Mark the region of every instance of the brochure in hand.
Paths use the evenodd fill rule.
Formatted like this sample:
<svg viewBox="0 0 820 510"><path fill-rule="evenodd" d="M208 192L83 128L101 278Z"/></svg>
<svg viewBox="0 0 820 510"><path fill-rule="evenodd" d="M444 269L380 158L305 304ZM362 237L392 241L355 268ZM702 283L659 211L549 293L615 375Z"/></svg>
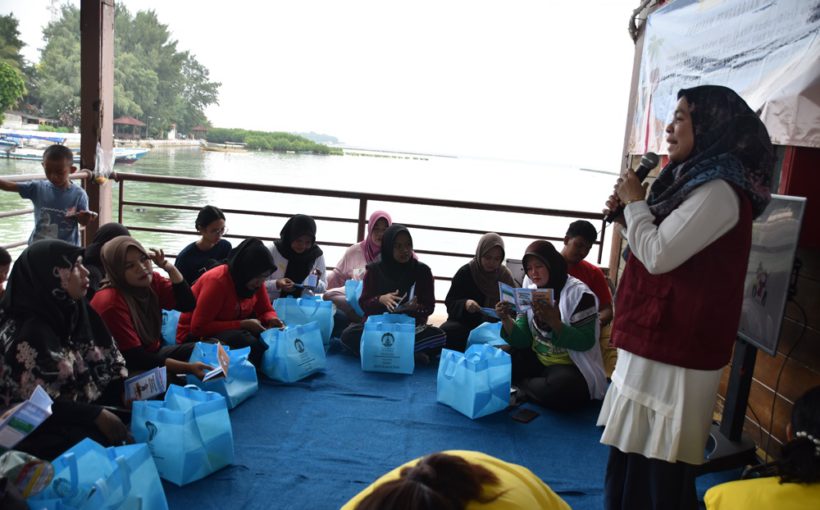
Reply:
<svg viewBox="0 0 820 510"><path fill-rule="evenodd" d="M128 379L125 382L125 401L145 400L157 395L163 394L167 388L167 371L165 367L158 367Z"/></svg>
<svg viewBox="0 0 820 510"><path fill-rule="evenodd" d="M502 282L498 282L500 297L502 302L509 302L518 313L523 313L527 311L531 308L534 301L544 301L551 305L554 305L553 293L553 289L540 289L514 288Z"/></svg>
<svg viewBox="0 0 820 510"><path fill-rule="evenodd" d="M415 284L413 284L405 295L401 299L396 305L392 313L403 313L408 310L408 305L414 301L415 297Z"/></svg>
<svg viewBox="0 0 820 510"><path fill-rule="evenodd" d="M0 447L11 449L36 428L52 414L51 406L53 402L45 390L39 384L32 393L29 399L18 404L9 410L0 417Z"/></svg>
<svg viewBox="0 0 820 510"><path fill-rule="evenodd" d="M223 346L219 343L217 343L217 356L219 365L205 374L202 380L204 382L215 378L221 376L227 377L230 362L230 358Z"/></svg>

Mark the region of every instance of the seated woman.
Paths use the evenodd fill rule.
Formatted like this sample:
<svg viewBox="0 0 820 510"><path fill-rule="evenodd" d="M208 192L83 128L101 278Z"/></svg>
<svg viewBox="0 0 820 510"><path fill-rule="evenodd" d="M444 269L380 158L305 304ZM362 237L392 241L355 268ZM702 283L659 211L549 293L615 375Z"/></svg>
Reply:
<svg viewBox="0 0 820 510"><path fill-rule="evenodd" d="M433 276L429 267L414 258L412 239L407 228L399 224L394 224L385 231L380 259L376 262L369 264L364 277L362 294L358 302L365 314L364 321L371 315L377 315L387 312L394 313L400 304L402 313L416 319L417 331L415 339L417 351L433 353L444 345L445 335L441 329L427 325L427 319L433 312L435 307L434 284ZM342 332L341 341L356 355L360 355L360 345L364 324L352 324ZM411 300L407 300L412 288L414 296ZM422 329L417 326L427 326Z"/></svg>
<svg viewBox="0 0 820 510"><path fill-rule="evenodd" d="M326 266L322 250L315 244L316 236L316 222L309 216L298 214L287 220L280 233L280 238L271 245L270 250L274 263L274 271L265 283L271 302L279 297L310 295L323 293L327 287Z"/></svg>
<svg viewBox="0 0 820 510"><path fill-rule="evenodd" d="M361 318L347 302L344 285L347 280L361 280L368 264L373 263L380 254L382 241L386 229L393 223L389 214L383 211L376 211L371 214L368 223L368 232L365 240L349 247L328 277L328 290L323 294L323 299L332 301L338 310L344 313L349 322L360 322Z"/></svg>
<svg viewBox="0 0 820 510"><path fill-rule="evenodd" d="M805 510L816 509L820 500L820 385L807 392L795 401L792 409L791 420L786 429L788 442L782 446L781 458L758 469L765 473L762 477L724 483L710 488L703 497L707 510L742 510L754 508L774 508L786 510Z"/></svg>
<svg viewBox="0 0 820 510"><path fill-rule="evenodd" d="M104 245L107 241L119 236L130 236L129 230L124 226L118 223L111 222L103 225L98 229L93 239L92 243L86 246L83 256L83 264L89 272L89 279L90 283L86 298L90 303L99 287L105 275L101 256L101 252Z"/></svg>
<svg viewBox="0 0 820 510"><path fill-rule="evenodd" d="M196 302L189 286L180 273L164 256L162 250L147 252L139 242L129 236L119 236L107 242L101 252L106 277L90 304L102 318L115 340L126 361L126 365L131 375L165 365L170 375L192 374L201 379L210 367L202 363L188 363L195 344L163 346L161 340L162 308L189 312L194 309ZM152 261L159 267L167 271L170 279L152 270Z"/></svg>
<svg viewBox="0 0 820 510"><path fill-rule="evenodd" d="M460 510L464 509L509 510L570 510L569 506L542 481L526 467L510 463L480 452L455 450L436 453L408 462L384 475L345 504L341 510L401 509L412 510Z"/></svg>
<svg viewBox="0 0 820 510"><path fill-rule="evenodd" d="M600 351L597 346L599 328L596 297L582 281L568 276L565 259L548 241L538 240L529 245L523 258L526 274L538 289L552 289L554 305L542 299L534 300L531 308L515 319L509 302L498 302L496 311L502 320L502 336L512 345L512 381L531 399L544 407L562 410L577 407L591 399L601 399L607 389Z"/></svg>
<svg viewBox="0 0 820 510"><path fill-rule="evenodd" d="M512 275L503 263L505 257L504 242L498 234L486 233L479 241L474 258L458 270L452 281L450 289L445 299L448 313L448 320L440 326L447 336L446 348L464 352L470 331L485 321L497 322L495 318L491 318L481 312L482 307L493 307L500 301L498 281L515 287Z"/></svg>
<svg viewBox="0 0 820 510"><path fill-rule="evenodd" d="M191 288L197 304L195 310L180 314L177 332L177 343L218 340L233 348L251 347L250 361L258 367L267 345L258 337L265 329L284 325L275 313L264 287L264 281L273 273L274 265L270 252L258 238L248 238L229 253L227 263L208 270Z"/></svg>
<svg viewBox="0 0 820 510"><path fill-rule="evenodd" d="M226 233L225 214L218 208L207 204L199 212L195 222L195 227L202 237L195 242L190 244L181 250L176 259L175 265L189 285L193 285L200 276L209 269L221 263L225 260L232 248L231 243L221 237Z"/></svg>
<svg viewBox="0 0 820 510"><path fill-rule="evenodd" d="M100 317L86 303L84 297L89 284L88 272L82 264L82 248L59 240L43 240L33 244L24 251L14 264L7 290L0 303L0 397L0 406L9 407L29 398L39 384L53 398L52 415L14 447L41 458L51 460L86 436L106 446L120 445L129 438L126 426L117 416L102 406L122 406L123 381L128 376L123 358Z"/></svg>

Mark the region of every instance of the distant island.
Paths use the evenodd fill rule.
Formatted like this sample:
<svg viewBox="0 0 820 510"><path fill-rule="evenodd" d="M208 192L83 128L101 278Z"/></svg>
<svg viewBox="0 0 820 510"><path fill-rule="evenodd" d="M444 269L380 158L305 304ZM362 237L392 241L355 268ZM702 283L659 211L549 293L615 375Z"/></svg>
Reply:
<svg viewBox="0 0 820 510"><path fill-rule="evenodd" d="M303 137L314 142L322 144L332 144L337 145L340 143L337 137L325 134L317 133L311 131L307 133L301 132L295 134Z"/></svg>
<svg viewBox="0 0 820 510"><path fill-rule="evenodd" d="M207 142L218 144L232 143L237 144L244 144L246 148L253 150L261 150L281 152L290 152L326 155L344 155L341 148L332 148L297 134L282 132L271 132L226 128L209 128L206 135ZM327 135L315 135L324 137L336 139Z"/></svg>

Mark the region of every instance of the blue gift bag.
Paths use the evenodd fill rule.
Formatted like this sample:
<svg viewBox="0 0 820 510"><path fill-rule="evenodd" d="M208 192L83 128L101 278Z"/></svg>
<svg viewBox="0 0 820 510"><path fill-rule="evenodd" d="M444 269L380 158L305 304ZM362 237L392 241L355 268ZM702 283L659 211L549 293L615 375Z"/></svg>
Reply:
<svg viewBox="0 0 820 510"><path fill-rule="evenodd" d="M502 323L498 322L492 323L488 322L484 322L472 330L468 336L467 347L476 344L486 344L491 346L506 345L508 344L501 336L501 331Z"/></svg>
<svg viewBox="0 0 820 510"><path fill-rule="evenodd" d="M312 322L305 325L289 326L283 330L275 329L268 329L261 334L261 339L269 346L263 355L262 370L264 374L272 379L283 382L295 382L315 373L326 370L326 358L320 330L317 323Z"/></svg>
<svg viewBox="0 0 820 510"><path fill-rule="evenodd" d="M511 358L506 352L485 344L472 345L463 353L446 349L442 351L437 377L437 401L453 408L472 419L478 418L507 408L510 400L511 374Z"/></svg>
<svg viewBox="0 0 820 510"><path fill-rule="evenodd" d="M162 318L161 333L163 345L176 345L176 335L178 323L181 312L176 310L168 310L162 309Z"/></svg>
<svg viewBox="0 0 820 510"><path fill-rule="evenodd" d="M74 509L78 510L119 509L167 510L168 506L157 469L148 447L143 444L106 448L87 437L53 460L54 478L46 489L28 500L29 509Z"/></svg>
<svg viewBox="0 0 820 510"><path fill-rule="evenodd" d="M203 382L195 376L190 374L186 375L186 382L207 391L213 391L225 397L229 410L234 408L256 393L258 389L258 381L256 369L248 359L250 352L250 347L231 350L227 345L222 345L230 358L230 362L227 377L220 377ZM190 357L189 362L200 361L213 367L219 366L217 355L217 344L197 342Z"/></svg>
<svg viewBox="0 0 820 510"><path fill-rule="evenodd" d="M359 298L361 297L363 286L363 280L347 280L345 283L345 297L347 302L360 317L364 316L364 313L359 303Z"/></svg>
<svg viewBox="0 0 820 510"><path fill-rule="evenodd" d="M327 352L329 345L334 323L335 306L329 301L325 301L319 296L309 296L298 298L289 297L276 299L273 305L279 318L288 326L305 325L311 322L318 322L324 347Z"/></svg>
<svg viewBox="0 0 820 510"><path fill-rule="evenodd" d="M164 401L147 400L133 402L131 428L135 441L147 443L161 477L180 486L200 479L232 463L234 459L232 428L224 397L214 392L202 391L196 387L171 385L166 393Z"/></svg>
<svg viewBox="0 0 820 510"><path fill-rule="evenodd" d="M368 317L364 326L360 345L361 365L362 371L369 371L408 374L412 374L414 370L414 352L416 323L414 318L400 314L383 314Z"/></svg>

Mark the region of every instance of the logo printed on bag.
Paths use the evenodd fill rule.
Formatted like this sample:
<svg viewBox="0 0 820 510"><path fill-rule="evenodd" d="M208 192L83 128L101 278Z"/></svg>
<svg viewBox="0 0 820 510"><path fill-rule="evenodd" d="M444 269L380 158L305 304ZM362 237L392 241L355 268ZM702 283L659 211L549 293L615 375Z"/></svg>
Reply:
<svg viewBox="0 0 820 510"><path fill-rule="evenodd" d="M146 421L145 426L148 432L148 435L147 442L151 442L155 436L158 430L155 424L154 424L150 421Z"/></svg>
<svg viewBox="0 0 820 510"><path fill-rule="evenodd" d="M382 335L381 340L382 345L386 347L390 347L395 343L395 339L393 335L389 332Z"/></svg>
<svg viewBox="0 0 820 510"><path fill-rule="evenodd" d="M305 351L305 347L303 342L299 339L297 338L294 342L294 346L296 350L300 353L302 353Z"/></svg>

